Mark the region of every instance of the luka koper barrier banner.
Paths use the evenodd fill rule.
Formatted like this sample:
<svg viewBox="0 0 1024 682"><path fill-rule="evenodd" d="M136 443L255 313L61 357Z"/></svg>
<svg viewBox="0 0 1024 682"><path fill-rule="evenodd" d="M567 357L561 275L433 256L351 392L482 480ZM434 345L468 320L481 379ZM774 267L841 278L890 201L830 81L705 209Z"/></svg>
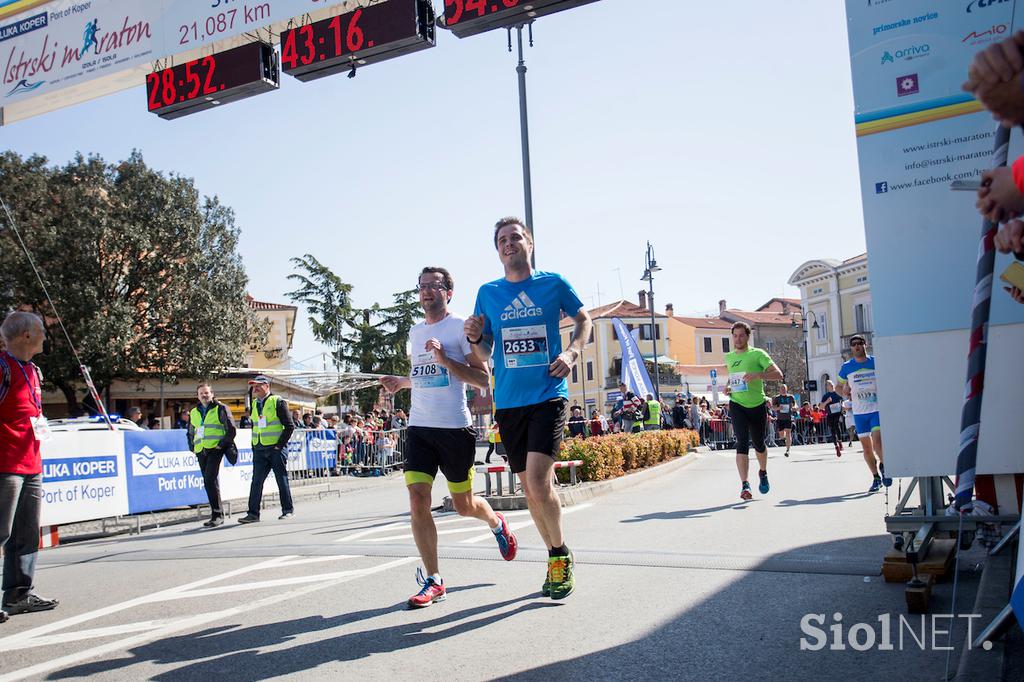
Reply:
<svg viewBox="0 0 1024 682"><path fill-rule="evenodd" d="M42 525L55 525L208 503L196 455L188 449L185 430L158 431L101 431L59 432L42 445L44 498ZM336 463L336 435L330 431L296 431L289 442L289 470L315 470L334 467ZM253 465L250 430L238 430L235 441L240 454L235 466L223 459L219 479L222 499L246 498L249 494ZM264 485L274 490L272 475Z"/></svg>
<svg viewBox="0 0 1024 682"><path fill-rule="evenodd" d="M973 192L950 191L953 180L976 180L989 167L997 124L962 87L973 54L1011 35L1023 12L1013 0L847 0L847 11L859 163L874 321L873 351L876 356L878 402L888 472L898 475L950 475L956 471L971 316L981 224ZM1020 382L1019 348L1024 344L1024 307L1012 302L997 279L1012 259L1002 255L996 260L977 473L1024 472L1024 421L1017 416L1024 401L1024 383ZM1024 153L1020 131L1013 132L1010 159Z"/></svg>

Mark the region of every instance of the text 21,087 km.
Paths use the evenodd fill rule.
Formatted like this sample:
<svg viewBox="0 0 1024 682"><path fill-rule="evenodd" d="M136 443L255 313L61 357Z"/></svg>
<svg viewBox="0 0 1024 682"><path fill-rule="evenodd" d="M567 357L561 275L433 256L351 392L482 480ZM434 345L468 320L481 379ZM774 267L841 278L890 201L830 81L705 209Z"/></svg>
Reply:
<svg viewBox="0 0 1024 682"><path fill-rule="evenodd" d="M206 17L206 19L179 26L180 39L178 44L185 45L195 42L202 42L209 38L221 35L233 30L237 23L239 28L250 26L269 19L271 11L269 2L252 6L245 5L240 9L234 8ZM240 11L242 22L238 23Z"/></svg>

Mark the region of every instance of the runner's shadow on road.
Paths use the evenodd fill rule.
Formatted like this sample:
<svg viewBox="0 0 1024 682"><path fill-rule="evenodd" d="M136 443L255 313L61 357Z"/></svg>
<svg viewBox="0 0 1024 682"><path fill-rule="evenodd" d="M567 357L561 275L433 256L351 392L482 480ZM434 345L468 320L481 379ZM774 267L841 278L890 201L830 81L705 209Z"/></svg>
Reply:
<svg viewBox="0 0 1024 682"><path fill-rule="evenodd" d="M788 499L776 503L776 507L814 506L838 503L871 497L876 493L865 492L851 493L843 495L808 499L804 500Z"/></svg>
<svg viewBox="0 0 1024 682"><path fill-rule="evenodd" d="M624 519L619 523L636 523L657 520L675 520L689 518L707 518L712 514L720 511L745 509L749 506L747 502L738 502L720 506L701 509L687 510L680 510L665 512L656 512L648 514L640 515L630 519Z"/></svg>
<svg viewBox="0 0 1024 682"><path fill-rule="evenodd" d="M334 528L312 532L311 535L336 535L340 533L344 533L379 528L401 521L411 521L411 515L407 512L402 514L391 515L384 517L375 517L385 519L377 523L371 523L359 526L340 528Z"/></svg>
<svg viewBox="0 0 1024 682"><path fill-rule="evenodd" d="M448 638L485 628L516 615L540 609L557 608L562 604L548 600L536 602L537 592L510 599L451 612L445 610L447 603L431 606L428 613L439 615L427 621L401 604L334 616L313 616L246 627L240 624L218 627L152 642L130 649L126 657L110 660L93 661L52 673L47 679L62 679L121 671L137 664L185 665L148 678L156 680L234 679L255 680L308 671L326 663L359 660L373 655L442 642ZM347 626L397 613L404 622L388 624L376 629L351 632L339 631ZM311 634L339 628L337 635L288 647L288 643ZM448 590L454 592L492 586L478 583ZM271 651L258 651L273 646Z"/></svg>
<svg viewBox="0 0 1024 682"><path fill-rule="evenodd" d="M787 461L793 463L827 462L838 463L842 463L843 459L833 456L829 457L809 458L794 459L792 458Z"/></svg>

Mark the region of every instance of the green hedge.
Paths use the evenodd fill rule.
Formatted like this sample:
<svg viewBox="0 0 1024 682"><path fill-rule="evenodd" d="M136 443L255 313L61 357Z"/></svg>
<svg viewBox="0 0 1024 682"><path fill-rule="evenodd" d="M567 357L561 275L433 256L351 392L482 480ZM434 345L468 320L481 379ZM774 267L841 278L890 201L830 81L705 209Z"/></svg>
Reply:
<svg viewBox="0 0 1024 682"><path fill-rule="evenodd" d="M616 434L584 439L579 437L563 440L559 460L582 460L583 464L577 468L577 477L583 481L595 481L619 477L631 470L642 469L684 454L699 445L699 436L695 431L683 429L644 432L633 434ZM560 482L568 482L568 470L563 469L557 471Z"/></svg>

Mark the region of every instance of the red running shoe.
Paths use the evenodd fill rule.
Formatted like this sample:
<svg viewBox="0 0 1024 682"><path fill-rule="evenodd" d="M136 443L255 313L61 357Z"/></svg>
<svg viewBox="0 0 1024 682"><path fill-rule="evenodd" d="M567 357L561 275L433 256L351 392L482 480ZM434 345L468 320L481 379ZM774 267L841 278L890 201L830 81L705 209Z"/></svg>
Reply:
<svg viewBox="0 0 1024 682"><path fill-rule="evenodd" d="M744 481L740 494L741 500L747 501L752 499L752 495L749 483Z"/></svg>
<svg viewBox="0 0 1024 682"><path fill-rule="evenodd" d="M446 591L442 580L440 584L436 582L433 577L423 577L421 568L417 568L417 583L423 587L417 594L410 597L407 603L410 608L425 608L436 602L444 601L446 598Z"/></svg>
<svg viewBox="0 0 1024 682"><path fill-rule="evenodd" d="M501 555L506 561L511 561L516 557L518 544L515 536L510 529L503 515L496 512L496 515L501 522L502 526L501 532L495 535Z"/></svg>

